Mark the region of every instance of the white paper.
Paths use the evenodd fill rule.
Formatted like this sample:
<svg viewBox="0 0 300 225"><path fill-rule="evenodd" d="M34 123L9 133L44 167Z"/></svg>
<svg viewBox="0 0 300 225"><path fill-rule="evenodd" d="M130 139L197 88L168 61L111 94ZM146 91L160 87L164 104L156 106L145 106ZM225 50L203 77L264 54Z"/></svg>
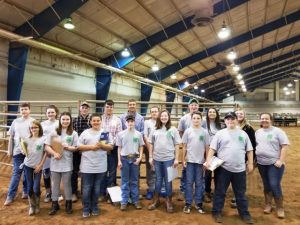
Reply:
<svg viewBox="0 0 300 225"><path fill-rule="evenodd" d="M119 186L115 186L113 187L107 188L107 190L110 196L112 202L121 202L122 199L121 194L121 188Z"/></svg>
<svg viewBox="0 0 300 225"><path fill-rule="evenodd" d="M170 182L174 180L174 179L178 177L178 169L173 167L172 165L171 167L169 167L167 168L168 182Z"/></svg>
<svg viewBox="0 0 300 225"><path fill-rule="evenodd" d="M224 163L224 161L215 156L213 156L210 162L210 167L208 169L212 171L213 171L217 168ZM206 162L202 165L206 166Z"/></svg>

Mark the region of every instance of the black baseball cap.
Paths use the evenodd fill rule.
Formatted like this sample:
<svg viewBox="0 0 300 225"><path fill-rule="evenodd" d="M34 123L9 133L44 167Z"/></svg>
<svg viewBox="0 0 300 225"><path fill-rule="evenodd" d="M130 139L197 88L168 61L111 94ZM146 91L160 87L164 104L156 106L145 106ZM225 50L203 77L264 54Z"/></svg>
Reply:
<svg viewBox="0 0 300 225"><path fill-rule="evenodd" d="M237 116L235 112L229 112L225 114L224 119L232 118L233 119L237 119Z"/></svg>
<svg viewBox="0 0 300 225"><path fill-rule="evenodd" d="M130 115L127 115L125 119L127 120L125 121L131 120L135 121L135 119L134 115L128 114Z"/></svg>

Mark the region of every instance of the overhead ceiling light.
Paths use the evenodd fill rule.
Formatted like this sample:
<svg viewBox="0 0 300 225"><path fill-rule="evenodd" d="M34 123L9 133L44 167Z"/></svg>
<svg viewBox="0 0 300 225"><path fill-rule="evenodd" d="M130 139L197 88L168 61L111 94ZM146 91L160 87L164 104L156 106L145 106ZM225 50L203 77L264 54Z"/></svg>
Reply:
<svg viewBox="0 0 300 225"><path fill-rule="evenodd" d="M239 83L240 85L244 85L244 81L242 79Z"/></svg>
<svg viewBox="0 0 300 225"><path fill-rule="evenodd" d="M237 65L233 65L233 68L232 68L234 72L238 72L240 69L241 68Z"/></svg>
<svg viewBox="0 0 300 225"><path fill-rule="evenodd" d="M129 57L130 56L130 52L129 52L128 48L125 48L121 53L122 56L125 57Z"/></svg>
<svg viewBox="0 0 300 225"><path fill-rule="evenodd" d="M186 81L184 82L185 86L188 86L190 84L188 83L190 82Z"/></svg>
<svg viewBox="0 0 300 225"><path fill-rule="evenodd" d="M294 82L298 82L297 78L296 80L295 78Z"/></svg>
<svg viewBox="0 0 300 225"><path fill-rule="evenodd" d="M176 77L177 79L176 74L172 74L171 77L171 79L176 79Z"/></svg>
<svg viewBox="0 0 300 225"><path fill-rule="evenodd" d="M227 53L227 58L230 60L235 60L237 58L237 54L232 48L228 54Z"/></svg>
<svg viewBox="0 0 300 225"><path fill-rule="evenodd" d="M244 90L243 88L243 92L247 92L247 91L246 87Z"/></svg>
<svg viewBox="0 0 300 225"><path fill-rule="evenodd" d="M195 84L194 89L197 90L198 88L197 84L196 86Z"/></svg>
<svg viewBox="0 0 300 225"><path fill-rule="evenodd" d="M159 67L156 61L155 62L152 66L152 70L153 72L157 72L159 69Z"/></svg>
<svg viewBox="0 0 300 225"><path fill-rule="evenodd" d="M289 89L286 87L284 87L283 90L286 91Z"/></svg>
<svg viewBox="0 0 300 225"><path fill-rule="evenodd" d="M285 95L290 95L290 93L291 92L287 91L286 90Z"/></svg>
<svg viewBox="0 0 300 225"><path fill-rule="evenodd" d="M296 92L293 90L290 92L293 94Z"/></svg>
<svg viewBox="0 0 300 225"><path fill-rule="evenodd" d="M240 86L243 88L244 90L246 87L244 84Z"/></svg>
<svg viewBox="0 0 300 225"><path fill-rule="evenodd" d="M202 88L201 93L205 93L205 90L203 89Z"/></svg>
<svg viewBox="0 0 300 225"><path fill-rule="evenodd" d="M75 28L75 26L72 21L72 18L70 17L68 18L66 18L63 26L65 26L63 27L69 30L71 30Z"/></svg>
<svg viewBox="0 0 300 225"><path fill-rule="evenodd" d="M238 74L237 77L238 80L240 80L244 77L240 74Z"/></svg>
<svg viewBox="0 0 300 225"><path fill-rule="evenodd" d="M292 83L288 83L287 85L288 87L292 87L294 85Z"/></svg>
<svg viewBox="0 0 300 225"><path fill-rule="evenodd" d="M231 94L227 93L227 97L231 96L229 95Z"/></svg>
<svg viewBox="0 0 300 225"><path fill-rule="evenodd" d="M218 37L221 39L225 39L229 37L231 32L229 28L227 26L224 20L221 28L219 32L218 33Z"/></svg>

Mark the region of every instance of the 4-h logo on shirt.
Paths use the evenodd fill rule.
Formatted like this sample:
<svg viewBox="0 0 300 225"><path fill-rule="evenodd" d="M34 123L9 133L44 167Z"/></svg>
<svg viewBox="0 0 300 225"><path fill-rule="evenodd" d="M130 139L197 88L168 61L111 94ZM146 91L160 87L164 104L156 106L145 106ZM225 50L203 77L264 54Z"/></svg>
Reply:
<svg viewBox="0 0 300 225"><path fill-rule="evenodd" d="M36 145L36 151L41 151L42 149L42 145Z"/></svg>
<svg viewBox="0 0 300 225"><path fill-rule="evenodd" d="M66 141L70 146L72 142L72 136L68 136L66 137Z"/></svg>
<svg viewBox="0 0 300 225"><path fill-rule="evenodd" d="M204 136L202 135L199 136L199 141L203 141L202 142L204 141Z"/></svg>
<svg viewBox="0 0 300 225"><path fill-rule="evenodd" d="M268 134L267 137L268 140L272 140L272 134Z"/></svg>
<svg viewBox="0 0 300 225"><path fill-rule="evenodd" d="M139 138L137 137L133 137L133 141L134 143L138 143Z"/></svg>
<svg viewBox="0 0 300 225"><path fill-rule="evenodd" d="M172 132L173 131L169 130L167 132L167 138L170 139L171 139L173 135L172 136Z"/></svg>
<svg viewBox="0 0 300 225"><path fill-rule="evenodd" d="M240 136L239 135L238 139L241 143L242 142L244 141L244 137Z"/></svg>

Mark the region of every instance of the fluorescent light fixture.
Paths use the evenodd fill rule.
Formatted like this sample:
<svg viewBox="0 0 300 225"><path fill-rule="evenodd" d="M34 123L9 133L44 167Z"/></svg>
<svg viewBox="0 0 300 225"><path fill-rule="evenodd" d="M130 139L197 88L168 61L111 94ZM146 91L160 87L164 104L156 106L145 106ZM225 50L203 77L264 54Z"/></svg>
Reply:
<svg viewBox="0 0 300 225"><path fill-rule="evenodd" d="M177 74L173 74L170 76L172 77L170 78L175 80L177 78L176 75Z"/></svg>
<svg viewBox="0 0 300 225"><path fill-rule="evenodd" d="M240 74L238 74L237 77L238 80L242 80L243 76Z"/></svg>
<svg viewBox="0 0 300 225"><path fill-rule="evenodd" d="M240 69L241 68L237 65L233 65L232 69L233 69L234 72L238 72Z"/></svg>
<svg viewBox="0 0 300 225"><path fill-rule="evenodd" d="M72 18L70 17L68 18L66 18L63 26L65 26L63 27L69 30L71 30L75 28L75 26L72 21Z"/></svg>
<svg viewBox="0 0 300 225"><path fill-rule="evenodd" d="M156 61L155 62L152 66L152 70L153 72L157 72L159 69L159 67Z"/></svg>
<svg viewBox="0 0 300 225"><path fill-rule="evenodd" d="M224 20L221 28L219 32L218 33L218 37L221 39L225 39L229 37L231 32L230 30L225 23L225 22Z"/></svg>
<svg viewBox="0 0 300 225"><path fill-rule="evenodd" d="M203 89L202 88L201 93L205 93L205 90Z"/></svg>
<svg viewBox="0 0 300 225"><path fill-rule="evenodd" d="M130 56L130 52L129 52L128 48L125 48L121 53L122 56L125 57L129 57Z"/></svg>
<svg viewBox="0 0 300 225"><path fill-rule="evenodd" d="M232 48L228 54L227 53L227 58L230 60L235 60L237 58L237 54Z"/></svg>
<svg viewBox="0 0 300 225"><path fill-rule="evenodd" d="M194 89L197 90L198 88L197 84L196 86L195 84Z"/></svg>

